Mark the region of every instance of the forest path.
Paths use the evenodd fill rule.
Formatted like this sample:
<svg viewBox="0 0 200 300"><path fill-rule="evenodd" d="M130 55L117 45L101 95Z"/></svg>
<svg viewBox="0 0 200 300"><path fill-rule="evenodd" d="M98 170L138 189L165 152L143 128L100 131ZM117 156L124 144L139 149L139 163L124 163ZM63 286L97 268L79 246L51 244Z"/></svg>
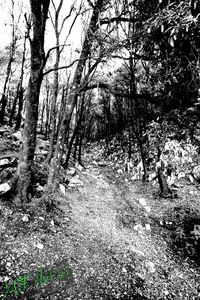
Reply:
<svg viewBox="0 0 200 300"><path fill-rule="evenodd" d="M144 186L141 182L126 182L121 178L114 176L110 167L106 165L102 167L88 162L84 171L78 172L83 185L78 188L67 189L65 195L58 196L56 202L60 212L57 216L53 215L44 220L39 217L35 225L31 223L28 232L24 222L18 234L15 240L6 242L3 256L18 252L20 259L15 260L16 268L23 265L23 273L32 273L39 282L39 286L34 286L36 281L32 280L29 287L25 292L23 296L0 298L8 300L14 299L35 300L81 300L85 299L90 300L97 299L146 300L169 299L196 300L200 299L198 292L200 281L200 271L187 260L181 260L172 252L167 243L161 227L155 217L159 212L160 207L169 206L169 200L164 201L156 200L148 186ZM43 275L38 276L38 270L43 266ZM66 269L65 276L59 271ZM50 270L54 270L51 278ZM68 271L70 267L72 276ZM55 218L53 224L51 218ZM43 222L40 228L39 222ZM169 234L165 229L165 235Z"/></svg>
<svg viewBox="0 0 200 300"><path fill-rule="evenodd" d="M195 287L198 279L193 274L187 262L182 264L173 254L167 245L166 241L159 235L155 223L153 224L151 218L151 212L147 213L144 208L140 203L146 202L149 207L156 208L151 199L144 199L144 194L140 190L137 185L119 180L114 180L108 168L100 168L90 164L86 170L79 175L83 183L83 187L78 190L72 192L69 197L73 217L73 221L70 226L72 234L69 248L68 257L70 252L71 260L70 265L73 271L75 283L74 287L65 298L58 299L153 299L196 299L197 291ZM65 211L65 206L61 208Z"/></svg>

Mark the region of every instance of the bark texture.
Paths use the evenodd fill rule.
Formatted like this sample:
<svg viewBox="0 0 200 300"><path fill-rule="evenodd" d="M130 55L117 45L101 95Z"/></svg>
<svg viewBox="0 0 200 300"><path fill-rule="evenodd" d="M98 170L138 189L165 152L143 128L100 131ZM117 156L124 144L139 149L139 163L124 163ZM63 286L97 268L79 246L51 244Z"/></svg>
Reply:
<svg viewBox="0 0 200 300"><path fill-rule="evenodd" d="M162 166L158 168L158 181L160 188L160 197L165 198L172 198L173 196L173 194L171 190L168 186L166 178L164 174L164 167Z"/></svg>
<svg viewBox="0 0 200 300"><path fill-rule="evenodd" d="M45 30L45 26L48 12L49 4L50 0L46 0L42 1L38 0L30 0L33 32L33 36L30 40L31 52L31 64L30 77L28 86L27 97L25 123L23 135L23 139L22 148L14 182L14 187L17 194L17 198L23 203L29 202L31 198L31 194L33 163L35 150L36 138L36 134L38 115L38 109L40 90L41 85L43 76L43 69L45 65L44 40Z"/></svg>

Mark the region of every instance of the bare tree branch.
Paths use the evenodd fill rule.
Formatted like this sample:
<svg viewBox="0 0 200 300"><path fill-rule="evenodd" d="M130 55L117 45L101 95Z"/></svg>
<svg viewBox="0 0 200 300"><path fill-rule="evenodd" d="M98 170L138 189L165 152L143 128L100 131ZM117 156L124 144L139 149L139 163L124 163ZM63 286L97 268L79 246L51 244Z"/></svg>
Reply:
<svg viewBox="0 0 200 300"><path fill-rule="evenodd" d="M60 0L59 6L58 7L56 11L56 14L59 15L61 9L63 4L63 0Z"/></svg>
<svg viewBox="0 0 200 300"><path fill-rule="evenodd" d="M55 26L51 12L49 10L49 13L52 25L54 29L55 32Z"/></svg>
<svg viewBox="0 0 200 300"><path fill-rule="evenodd" d="M65 23L65 22L71 15L74 8L75 4L77 0L75 0L73 4L71 5L69 14L64 18L61 24L60 31L61 32Z"/></svg>
<svg viewBox="0 0 200 300"><path fill-rule="evenodd" d="M95 59L93 56L89 56L91 57L88 57L81 59L80 58L73 61L73 62L66 66L62 66L57 68L52 68L43 73L43 77L44 76L48 74L53 71L64 69L67 69L73 66L76 62L85 61L88 59ZM94 70L100 61L102 62L101 58L99 57L97 58L96 58L96 62L94 64L90 69L90 73ZM54 48L56 48L55 46Z"/></svg>
<svg viewBox="0 0 200 300"><path fill-rule="evenodd" d="M87 1L92 8L94 9L94 5L91 0L87 0Z"/></svg>
<svg viewBox="0 0 200 300"><path fill-rule="evenodd" d="M133 97L133 96L132 94L124 93L111 86L110 84L103 82L99 82L88 85L80 87L80 92L89 90L97 88L105 89L109 91L113 96L118 96L124 98L129 98ZM159 97L152 97L148 94L138 94L134 95L137 99L144 99L153 104L157 106L161 105L159 101L160 100Z"/></svg>
<svg viewBox="0 0 200 300"><path fill-rule="evenodd" d="M79 15L81 10L81 6L80 5L79 10L74 19L70 27L67 37L68 38L75 23L77 18L78 18Z"/></svg>
<svg viewBox="0 0 200 300"><path fill-rule="evenodd" d="M83 0L82 0L79 6L79 10L76 14L74 19L71 25L67 35L64 42L65 44L69 36L70 35L74 25L77 19L80 14L82 8ZM60 55L63 50L63 48L60 49ZM73 5L73 8L77 0L73 3L72 7ZM61 28L60 31L61 31L63 26L61 24Z"/></svg>
<svg viewBox="0 0 200 300"><path fill-rule="evenodd" d="M53 6L55 11L56 11L56 7L53 0L51 0L51 2Z"/></svg>
<svg viewBox="0 0 200 300"><path fill-rule="evenodd" d="M46 56L45 60L46 62L49 57L52 51L60 47L62 47L62 49L67 46L71 46L71 44L62 44L64 45L59 45L51 48L49 49L46 55Z"/></svg>
<svg viewBox="0 0 200 300"><path fill-rule="evenodd" d="M80 59L77 59L73 61L73 62L66 66L62 66L57 68L52 68L43 73L43 77L44 76L50 73L51 72L58 70L65 69L67 69L73 66L76 62L80 61ZM85 60L88 58L84 59Z"/></svg>

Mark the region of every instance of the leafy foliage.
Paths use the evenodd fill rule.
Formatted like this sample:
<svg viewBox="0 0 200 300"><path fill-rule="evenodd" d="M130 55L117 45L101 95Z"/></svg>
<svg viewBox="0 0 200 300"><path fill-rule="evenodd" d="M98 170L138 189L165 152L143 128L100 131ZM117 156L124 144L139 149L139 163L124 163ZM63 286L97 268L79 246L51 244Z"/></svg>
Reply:
<svg viewBox="0 0 200 300"><path fill-rule="evenodd" d="M158 69L163 87L163 94L166 98L164 102L172 107L185 106L189 106L197 100L198 94L197 83L198 85L198 74L199 38L199 21L197 13L192 13L191 5L191 1L167 1L163 1L157 6L152 6L151 15L146 22L144 29L147 34L146 38L144 41L144 52L151 55L153 63L158 62L160 65Z"/></svg>
<svg viewBox="0 0 200 300"><path fill-rule="evenodd" d="M174 215L174 219L177 223L178 225L175 230L173 234L173 235L175 242L176 247L184 253L184 255L188 256L194 259L200 259L199 253L200 247L200 215L199 211L195 211L194 209L186 207L182 206L184 207L176 207L173 213Z"/></svg>

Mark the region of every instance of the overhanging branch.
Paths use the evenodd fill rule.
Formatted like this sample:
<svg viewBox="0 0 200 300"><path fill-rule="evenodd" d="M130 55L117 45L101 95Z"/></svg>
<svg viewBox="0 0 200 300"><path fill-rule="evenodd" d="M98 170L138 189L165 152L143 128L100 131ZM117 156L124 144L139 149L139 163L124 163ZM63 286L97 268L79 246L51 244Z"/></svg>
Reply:
<svg viewBox="0 0 200 300"><path fill-rule="evenodd" d="M140 99L144 99L150 103L156 105L156 106L160 106L160 102L158 97L152 97L148 94L139 94L131 95L133 94L124 93L120 91L108 84L104 82L97 82L99 83L95 83L85 86L83 86L79 91L81 92L89 90L96 88L104 89L109 91L113 96L116 96L129 99L132 98Z"/></svg>
<svg viewBox="0 0 200 300"><path fill-rule="evenodd" d="M73 66L76 62L85 61L89 59L94 59L94 57L88 56L88 57L81 59L80 58L75 60L71 63L69 65L63 66L56 68L52 68L43 73L43 77L44 76L50 73L51 72L58 70L67 69ZM97 62L97 65L100 61L99 62L99 57L97 58L96 59L96 63L95 61L94 65L95 67ZM56 48L55 46L54 48Z"/></svg>

